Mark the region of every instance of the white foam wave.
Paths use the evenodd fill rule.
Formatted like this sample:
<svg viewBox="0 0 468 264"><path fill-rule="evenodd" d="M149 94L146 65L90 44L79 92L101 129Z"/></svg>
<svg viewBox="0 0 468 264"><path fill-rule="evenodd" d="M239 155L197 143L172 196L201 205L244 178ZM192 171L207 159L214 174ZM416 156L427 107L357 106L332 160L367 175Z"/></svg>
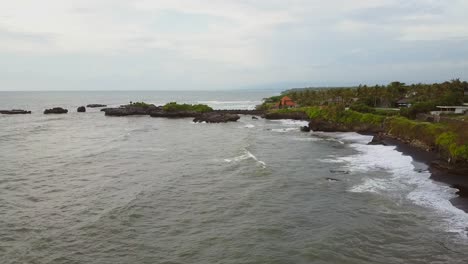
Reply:
<svg viewBox="0 0 468 264"><path fill-rule="evenodd" d="M330 157L328 158L318 159L318 161L326 163L345 163L345 161L341 159L337 159L336 157Z"/></svg>
<svg viewBox="0 0 468 264"><path fill-rule="evenodd" d="M312 142L319 141L322 139L315 137L303 137L299 138L293 138L294 141L299 141Z"/></svg>
<svg viewBox="0 0 468 264"><path fill-rule="evenodd" d="M270 131L284 133L292 131L299 131L299 128L276 128L278 129L273 129Z"/></svg>
<svg viewBox="0 0 468 264"><path fill-rule="evenodd" d="M219 101L214 100L210 101L198 101L198 103L202 104L206 104L216 109L236 109L247 110L251 110L255 109L256 106L262 103L261 101Z"/></svg>
<svg viewBox="0 0 468 264"><path fill-rule="evenodd" d="M243 127L246 128L253 128L256 126L252 124L247 124Z"/></svg>
<svg viewBox="0 0 468 264"><path fill-rule="evenodd" d="M284 119L280 120L270 120L273 122L277 122L283 124L281 125L290 126L294 126L298 127L303 126L308 126L308 121L295 120L289 119Z"/></svg>
<svg viewBox="0 0 468 264"><path fill-rule="evenodd" d="M241 155L237 157L230 159L224 159L224 161L229 163L234 162L239 162L248 159L252 159L262 166L264 168L266 168L266 163L260 160L250 152L246 150L245 150L243 155Z"/></svg>
<svg viewBox="0 0 468 264"><path fill-rule="evenodd" d="M395 150L395 146L369 145L366 144L371 140L372 136L364 136L354 133L336 133L336 137L346 142L351 142L350 146L357 150L359 154L336 159L346 163L350 171L361 172L366 172L380 170L390 172L390 176L385 178L365 178L364 181L350 188L349 191L354 192L372 192L400 199L403 198L409 200L415 204L429 209L439 217L445 220L444 228L449 232L456 232L466 238L466 227L468 224L468 214L452 205L449 200L455 197L457 190L446 185L432 181L430 172L417 172L413 163L413 159L409 156L405 156L400 152Z"/></svg>

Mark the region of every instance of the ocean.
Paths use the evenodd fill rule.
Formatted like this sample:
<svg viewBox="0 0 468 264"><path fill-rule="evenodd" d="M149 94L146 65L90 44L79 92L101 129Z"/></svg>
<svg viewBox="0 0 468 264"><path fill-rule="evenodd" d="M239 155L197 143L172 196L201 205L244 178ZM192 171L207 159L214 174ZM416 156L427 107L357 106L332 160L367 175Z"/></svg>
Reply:
<svg viewBox="0 0 468 264"><path fill-rule="evenodd" d="M449 203L458 191L444 184L432 181L425 165L398 151L395 146L367 145L372 137L355 133L303 133L298 129L307 122L287 120L274 121L242 116L238 122L222 124L194 124L191 119L168 119L145 116L107 117L97 109L88 108L86 113L76 113L77 106L98 103L114 106L139 101L162 104L173 101L189 103L205 103L217 109L252 109L265 97L275 95L275 91L224 91L202 92L111 91L105 92L0 92L0 109L31 109L32 115L0 115L0 263L360 263L468 263L468 214ZM64 115L43 115L42 110L56 106L67 108L70 112Z"/></svg>

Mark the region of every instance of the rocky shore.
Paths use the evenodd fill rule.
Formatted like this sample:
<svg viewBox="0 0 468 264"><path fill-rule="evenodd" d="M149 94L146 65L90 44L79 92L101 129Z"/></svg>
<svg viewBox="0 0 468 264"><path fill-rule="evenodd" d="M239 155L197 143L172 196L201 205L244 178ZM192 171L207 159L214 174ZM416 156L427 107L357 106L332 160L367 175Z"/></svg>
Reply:
<svg viewBox="0 0 468 264"><path fill-rule="evenodd" d="M55 107L51 109L46 109L44 112L44 114L64 114L68 113L68 110L60 107Z"/></svg>
<svg viewBox="0 0 468 264"><path fill-rule="evenodd" d="M444 183L459 190L457 193L458 197L451 200L451 203L458 208L468 213L468 177L466 177L468 174L467 167L463 168L462 167L454 168L447 167L447 162L440 160L437 152L433 151L427 151L421 148L419 148L408 143L382 134L378 134L374 136L373 142L376 141L376 143L369 143L372 144L378 144L396 146L396 149L404 154L412 157L414 161L421 163L424 167L415 167L416 171L429 171L431 174L431 179L438 182Z"/></svg>
<svg viewBox="0 0 468 264"><path fill-rule="evenodd" d="M217 123L236 122L240 118L239 114L246 115L261 116L265 112L254 110L214 110L206 112L199 112L187 110L188 111L166 111L160 106L156 106L152 104L148 105L135 106L135 105L130 104L114 108L106 108L102 109L106 116L120 116L143 115L148 115L155 118L194 118L193 121L196 122Z"/></svg>
<svg viewBox="0 0 468 264"><path fill-rule="evenodd" d="M107 105L101 104L89 104L85 107L92 108L98 108L107 107Z"/></svg>
<svg viewBox="0 0 468 264"><path fill-rule="evenodd" d="M22 110L18 109L13 109L11 110L0 110L0 114L12 115L23 114L31 114L31 111Z"/></svg>

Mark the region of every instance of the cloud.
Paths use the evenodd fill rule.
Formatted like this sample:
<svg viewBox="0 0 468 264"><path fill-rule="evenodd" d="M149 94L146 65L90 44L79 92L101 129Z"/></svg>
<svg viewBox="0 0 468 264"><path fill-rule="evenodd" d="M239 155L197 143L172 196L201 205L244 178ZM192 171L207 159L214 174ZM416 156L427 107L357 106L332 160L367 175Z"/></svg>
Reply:
<svg viewBox="0 0 468 264"><path fill-rule="evenodd" d="M31 75L31 84L39 75L42 82L63 88L64 84L53 84L63 76L70 80L104 83L106 78L120 78L122 83L136 83L145 87L189 87L215 88L221 86L236 87L278 82L321 82L324 75L328 81L348 83L353 77L341 73L343 69L354 64L356 69L364 69L361 82L375 79L371 69L387 69L392 76L409 77L393 67L407 62L416 66L407 70L415 72L417 67L429 72L430 67L441 70L439 74L427 75L437 79L449 78L447 67L442 68L441 60L462 67L461 61L468 60L465 47L468 42L468 19L464 13L468 8L468 2L461 0L331 0L327 1L315 0L222 0L218 1L200 0L42 0L16 0L3 2L0 20L0 57L15 61L24 61L24 64L0 63L0 70L9 71L9 85L23 73ZM37 62L43 59L50 62L44 68ZM37 66L25 71L26 63ZM457 49L456 56L449 49ZM24 80L19 86L25 87Z"/></svg>

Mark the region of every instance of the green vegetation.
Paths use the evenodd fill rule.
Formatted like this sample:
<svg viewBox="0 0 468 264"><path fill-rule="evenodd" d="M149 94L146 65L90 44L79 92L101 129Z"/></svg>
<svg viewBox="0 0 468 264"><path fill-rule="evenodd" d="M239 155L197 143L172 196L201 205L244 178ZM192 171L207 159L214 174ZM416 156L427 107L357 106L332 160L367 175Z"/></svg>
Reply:
<svg viewBox="0 0 468 264"><path fill-rule="evenodd" d="M138 107L147 108L152 104L148 104L144 102L130 102L130 104L129 105L134 107Z"/></svg>
<svg viewBox="0 0 468 264"><path fill-rule="evenodd" d="M430 84L415 84L409 85L399 82L393 82L387 85L376 85L374 86L360 85L356 87L340 88L332 88L328 89L322 88L312 88L294 89L283 92L281 96L277 96L266 98L264 108L272 107L281 97L287 95L300 105L307 106L343 105L359 112L373 112L369 108L398 107L399 100L403 99L412 105L408 111L404 111L406 116L412 118L418 113L422 111L427 111L434 110L436 105L459 105L463 103L465 98L464 91L468 89L468 82L456 79L449 82Z"/></svg>
<svg viewBox="0 0 468 264"><path fill-rule="evenodd" d="M329 107L312 107L306 108L305 113L312 119L316 118L324 120L329 121L335 122L347 125L375 125L379 126L384 122L384 117L368 113L362 113L351 110L346 110L342 107L336 106Z"/></svg>
<svg viewBox="0 0 468 264"><path fill-rule="evenodd" d="M468 132L468 123L451 124L447 123L439 123L421 122L398 116L386 116L370 113L363 113L352 110L346 110L343 106L336 105L332 106L316 106L286 109L271 110L270 112L279 113L305 112L310 119L330 121L352 130L358 127L370 129L377 129L393 136L410 141L416 140L430 147L438 150L446 157L450 158L452 162L468 162Z"/></svg>
<svg viewBox="0 0 468 264"><path fill-rule="evenodd" d="M276 96L265 99L263 105L259 106L260 109L278 113L304 112L312 119L322 120L334 123L343 130L356 131L366 130L371 131L379 130L399 138L410 141L418 141L431 148L437 149L444 156L455 162L468 162L468 122L464 121L466 116L444 115L450 119L440 119L440 123L421 122L413 120L421 113L427 113L434 110L440 105L462 105L468 98L463 93L468 90L468 82L457 79L449 82L430 84L415 84L409 85L399 82L394 82L383 86L377 85L373 86L361 85L356 87L340 88L313 88L293 89L283 92L281 96ZM301 106L300 108L272 110L282 96L288 96ZM397 106L400 110L394 111Z"/></svg>
<svg viewBox="0 0 468 264"><path fill-rule="evenodd" d="M199 113L210 112L214 110L210 107L206 105L202 104L190 105L192 104L179 104L175 102L171 102L163 106L163 110L169 112L182 111L197 112Z"/></svg>

